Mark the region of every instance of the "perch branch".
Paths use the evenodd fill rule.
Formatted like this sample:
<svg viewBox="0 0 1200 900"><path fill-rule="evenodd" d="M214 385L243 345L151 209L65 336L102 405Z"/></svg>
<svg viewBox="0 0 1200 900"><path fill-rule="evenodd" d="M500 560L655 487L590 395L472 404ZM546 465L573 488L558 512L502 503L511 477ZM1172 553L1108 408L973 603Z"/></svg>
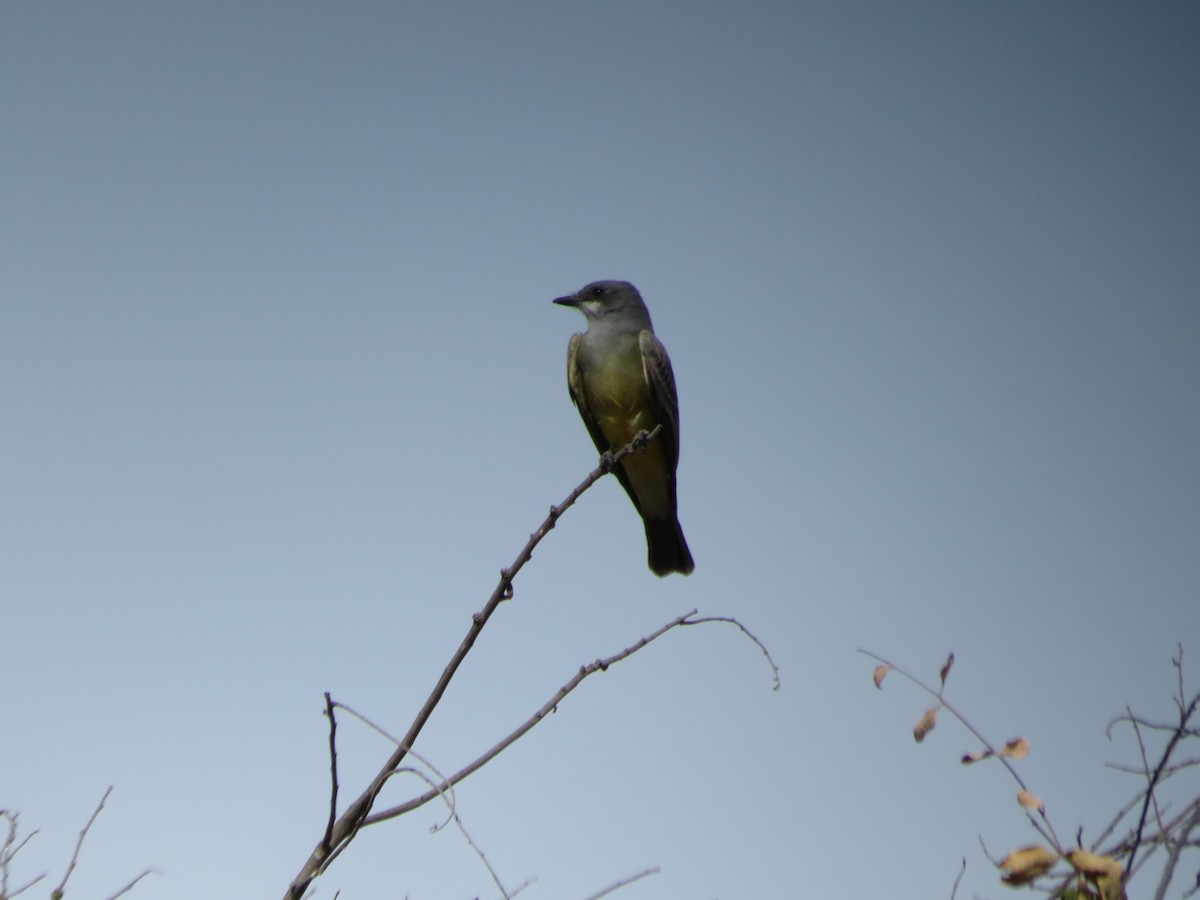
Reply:
<svg viewBox="0 0 1200 900"><path fill-rule="evenodd" d="M473 616L468 631L404 736L367 788L352 802L318 843L288 887L284 900L300 900L328 857L353 837L369 815L374 803L393 772L399 767L442 697L450 682L486 624L501 602L513 596L513 580L531 557L534 549L555 526L561 515L588 489L625 456L644 447L660 433L662 426L658 425L651 432L641 432L617 452L603 455L599 464L568 496L561 505L551 507L547 517L529 539L511 566L501 570L499 582L482 610Z"/></svg>

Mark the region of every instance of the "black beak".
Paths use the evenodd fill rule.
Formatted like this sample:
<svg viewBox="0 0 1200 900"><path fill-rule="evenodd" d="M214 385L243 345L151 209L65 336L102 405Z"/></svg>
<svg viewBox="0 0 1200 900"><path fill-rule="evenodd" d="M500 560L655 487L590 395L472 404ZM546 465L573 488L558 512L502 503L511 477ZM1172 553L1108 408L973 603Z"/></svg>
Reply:
<svg viewBox="0 0 1200 900"><path fill-rule="evenodd" d="M572 307L578 307L579 301L578 295L569 295L554 299L552 302L560 305Z"/></svg>

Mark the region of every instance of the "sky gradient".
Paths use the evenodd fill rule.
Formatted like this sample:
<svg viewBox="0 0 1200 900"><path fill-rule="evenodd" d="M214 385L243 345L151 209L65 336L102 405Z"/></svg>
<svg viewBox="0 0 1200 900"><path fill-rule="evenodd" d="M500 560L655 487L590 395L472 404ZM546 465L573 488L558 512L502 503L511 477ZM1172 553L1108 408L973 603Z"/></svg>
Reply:
<svg viewBox="0 0 1200 900"><path fill-rule="evenodd" d="M458 790L458 812L509 888L536 877L522 897L581 898L652 864L663 871L615 895L634 898L947 897L964 856L963 897L1004 893L977 842L999 854L1034 839L1002 770L958 765L974 742L948 719L918 748L909 732L928 700L896 681L877 694L863 646L932 678L953 649L950 696L996 742L1024 734L1034 749L1022 769L1062 834L1095 833L1138 784L1102 764L1137 759L1130 736L1103 732L1126 705L1167 716L1180 641L1192 690L1200 683L1200 6L1194 3L316 3L0 3L0 572L0 667L9 702L0 731L0 802L42 833L19 856L18 874L60 876L78 831L108 784L116 787L70 882L75 896L107 896L148 865L163 871L133 897L279 897L324 830L328 771L322 691L402 732L526 536L595 464L595 452L566 392L565 345L584 320L549 301L598 278L627 278L641 289L674 366L681 403L680 517L698 567L690 578L656 579L646 568L641 523L613 478L596 485L541 544L415 748L442 770L456 770L531 714L585 663L616 652L688 609L735 617L765 641L782 670L781 692L754 645L721 625L677 631L584 685L539 727ZM317 884L317 897L498 897L481 863L431 807L365 833ZM353 795L390 752L386 742L347 721L340 730L343 791ZM413 778L389 786L389 804L425 789Z"/></svg>

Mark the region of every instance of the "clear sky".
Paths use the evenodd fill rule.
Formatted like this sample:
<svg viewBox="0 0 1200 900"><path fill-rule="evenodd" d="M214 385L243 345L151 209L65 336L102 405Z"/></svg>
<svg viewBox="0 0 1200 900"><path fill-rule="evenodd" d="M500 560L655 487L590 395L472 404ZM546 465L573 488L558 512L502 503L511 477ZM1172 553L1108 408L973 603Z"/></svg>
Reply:
<svg viewBox="0 0 1200 900"><path fill-rule="evenodd" d="M613 478L598 484L548 537L476 648L416 748L441 769L456 770L534 711L584 663L615 652L686 610L737 617L767 642L782 670L781 692L754 646L719 625L677 632L586 684L537 729L458 791L458 812L509 888L537 876L522 897L581 898L652 864L663 872L621 892L621 898L946 897L965 855L962 897L1003 893L976 840L1000 854L1033 838L1001 770L957 765L974 743L948 720L919 748L908 732L927 700L896 682L874 691L865 646L930 676L954 649L951 695L995 741L1026 735L1034 752L1021 766L1062 834L1094 833L1138 785L1102 763L1137 758L1127 734L1107 742L1104 726L1127 705L1167 716L1179 641L1200 684L1200 11L1195 2L754 3L8 2L0 3L0 581L0 803L40 830L17 873L60 875L78 830L108 783L116 786L71 883L76 897L105 897L147 865L166 873L138 887L137 898L279 897L322 833L328 793L323 691L402 732L506 566L541 519L593 466L596 455L566 393L564 350L583 318L549 301L600 277L637 283L673 360L681 400L680 514L698 569L660 581L647 570L640 522ZM432 807L366 833L318 884L318 897L495 898L484 867ZM389 746L345 721L340 754L347 793L377 769ZM392 783L384 801L399 802L424 787L414 777Z"/></svg>

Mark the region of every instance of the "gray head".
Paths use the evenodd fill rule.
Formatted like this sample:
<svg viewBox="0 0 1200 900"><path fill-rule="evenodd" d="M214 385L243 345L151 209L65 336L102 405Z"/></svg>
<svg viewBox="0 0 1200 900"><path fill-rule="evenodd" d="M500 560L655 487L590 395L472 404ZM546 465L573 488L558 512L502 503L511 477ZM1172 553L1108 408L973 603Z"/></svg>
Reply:
<svg viewBox="0 0 1200 900"><path fill-rule="evenodd" d="M603 280L590 283L575 294L557 298L554 303L579 309L585 316L589 325L630 331L653 330L647 308L638 290L630 282L614 280Z"/></svg>

